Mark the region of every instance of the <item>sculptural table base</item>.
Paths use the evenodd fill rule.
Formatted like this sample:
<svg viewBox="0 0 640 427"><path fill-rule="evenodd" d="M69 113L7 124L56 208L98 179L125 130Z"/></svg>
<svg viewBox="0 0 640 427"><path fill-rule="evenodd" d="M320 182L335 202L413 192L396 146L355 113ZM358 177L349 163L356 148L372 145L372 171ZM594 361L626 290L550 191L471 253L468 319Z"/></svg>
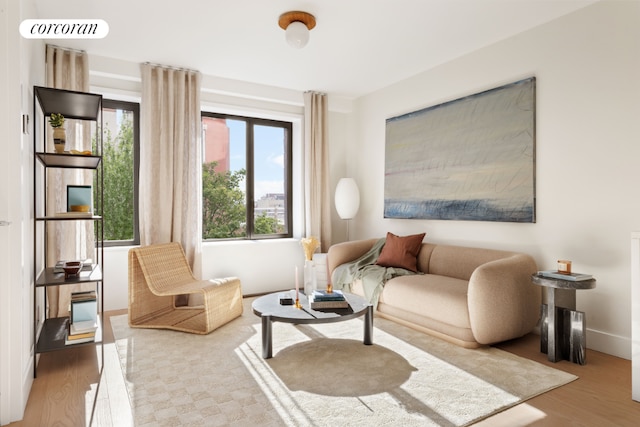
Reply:
<svg viewBox="0 0 640 427"><path fill-rule="evenodd" d="M586 338L585 313L562 307L555 307L555 312L553 317L548 314L549 307L546 303L541 306L541 345L540 349L542 353L547 353L549 361L556 362L559 360L567 360L582 365L586 364ZM554 325L550 331L549 324Z"/></svg>
<svg viewBox="0 0 640 427"><path fill-rule="evenodd" d="M582 365L586 364L586 316L584 312L576 311L576 290L583 289L595 289L595 279L590 279L579 281L572 281L542 276L538 274L532 276L532 283L546 287L546 304L542 304L541 311L541 352L546 353L549 361L556 362L560 360L567 360Z"/></svg>

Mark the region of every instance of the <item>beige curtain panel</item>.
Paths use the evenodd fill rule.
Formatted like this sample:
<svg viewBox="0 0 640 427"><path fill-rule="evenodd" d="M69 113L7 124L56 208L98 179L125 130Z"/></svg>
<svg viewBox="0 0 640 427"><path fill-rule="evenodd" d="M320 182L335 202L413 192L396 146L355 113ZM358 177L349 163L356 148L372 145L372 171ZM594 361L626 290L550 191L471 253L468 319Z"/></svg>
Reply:
<svg viewBox="0 0 640 427"><path fill-rule="evenodd" d="M305 164L305 220L307 237L314 236L320 240L320 252L326 252L331 245L331 215L329 173L328 127L327 123L328 115L327 95L315 92L304 92Z"/></svg>
<svg viewBox="0 0 640 427"><path fill-rule="evenodd" d="M180 242L195 276L201 279L201 243L202 235L201 218L202 168L200 103L200 72L148 64L141 64L142 82L139 213L140 217L140 237L142 246L159 243Z"/></svg>

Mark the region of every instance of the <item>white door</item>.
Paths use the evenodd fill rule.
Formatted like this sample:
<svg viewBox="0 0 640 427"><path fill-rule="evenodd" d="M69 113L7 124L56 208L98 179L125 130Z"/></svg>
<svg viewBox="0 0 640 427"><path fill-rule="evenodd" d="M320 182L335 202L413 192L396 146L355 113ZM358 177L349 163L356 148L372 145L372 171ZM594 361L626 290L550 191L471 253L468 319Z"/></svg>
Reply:
<svg viewBox="0 0 640 427"><path fill-rule="evenodd" d="M9 239L10 233L9 228L4 221L8 221L8 187L9 169L8 156L0 154L0 292L0 348L8 349L8 333L7 320L4 316L9 316L8 270L7 260L9 256ZM8 51L6 42L8 37L7 30L10 26L8 22L7 0L0 0L0 48L0 92L5 95L8 84ZM7 351L1 351L0 356L0 425L8 423L7 417L9 401L8 375L9 365ZM8 105L9 101L6 96L2 96L0 102L0 138L2 142L0 146L5 152L7 147L7 117L9 116Z"/></svg>
<svg viewBox="0 0 640 427"><path fill-rule="evenodd" d="M8 262L9 256L10 224L8 220L8 203L7 174L8 166L7 156L0 156L0 171L4 171L0 174L0 348L6 349L9 348L8 337L7 319L3 317L9 315L10 311L10 305L8 288L10 275ZM10 369L7 352L3 350L0 354L0 398L0 424L4 424L8 421L3 419L3 410L8 403L8 398L9 390L4 386L8 384L8 369Z"/></svg>
<svg viewBox="0 0 640 427"><path fill-rule="evenodd" d="M631 289L632 341L631 357L632 355L632 399L640 402L640 232L631 232Z"/></svg>

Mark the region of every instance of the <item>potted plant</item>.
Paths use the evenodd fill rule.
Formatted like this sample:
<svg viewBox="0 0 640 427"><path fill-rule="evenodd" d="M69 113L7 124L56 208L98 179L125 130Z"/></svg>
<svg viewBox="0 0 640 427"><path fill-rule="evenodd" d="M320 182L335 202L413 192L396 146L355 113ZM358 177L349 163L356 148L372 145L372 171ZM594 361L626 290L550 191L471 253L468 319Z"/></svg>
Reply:
<svg viewBox="0 0 640 427"><path fill-rule="evenodd" d="M63 126L65 120L63 115L59 113L52 113L49 119L49 123L53 129L53 134L54 146L56 153L63 153L64 151L66 140L66 132Z"/></svg>

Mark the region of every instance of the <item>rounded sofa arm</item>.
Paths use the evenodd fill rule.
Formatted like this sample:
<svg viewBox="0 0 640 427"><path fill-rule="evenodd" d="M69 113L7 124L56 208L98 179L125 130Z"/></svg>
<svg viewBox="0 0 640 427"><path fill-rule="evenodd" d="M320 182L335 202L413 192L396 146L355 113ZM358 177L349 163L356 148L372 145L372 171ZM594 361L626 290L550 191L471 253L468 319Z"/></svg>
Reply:
<svg viewBox="0 0 640 427"><path fill-rule="evenodd" d="M351 241L335 244L330 247L327 254L327 266L330 276L336 267L345 263L353 261L359 258L372 248L374 244L379 240L374 238L372 239Z"/></svg>
<svg viewBox="0 0 640 427"><path fill-rule="evenodd" d="M508 257L489 262L479 266L473 273L469 281L468 294L468 304L471 328L476 341L481 344L490 344L516 338L524 335L531 331L536 325L540 316L541 292L540 288L532 283L531 277L537 270L537 265L531 256L524 254L515 254Z"/></svg>

